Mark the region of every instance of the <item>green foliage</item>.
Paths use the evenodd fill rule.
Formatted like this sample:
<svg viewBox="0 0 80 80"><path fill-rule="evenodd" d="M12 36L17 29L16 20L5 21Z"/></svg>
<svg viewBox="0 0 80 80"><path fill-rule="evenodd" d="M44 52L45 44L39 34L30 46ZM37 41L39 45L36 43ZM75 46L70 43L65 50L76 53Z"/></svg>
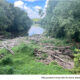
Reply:
<svg viewBox="0 0 80 80"><path fill-rule="evenodd" d="M27 36L29 28L31 27L32 23L31 19L28 17L27 13L22 10L22 9L16 7L15 8L13 4L9 3L5 0L0 0L0 35L9 36L13 35L14 36L18 36L20 34L24 35L25 33Z"/></svg>
<svg viewBox="0 0 80 80"><path fill-rule="evenodd" d="M55 61L51 62L51 64L57 65L57 63L58 62Z"/></svg>
<svg viewBox="0 0 80 80"><path fill-rule="evenodd" d="M62 39L54 38L48 39L50 38L44 38L46 39L42 39L41 42L44 43L50 43L54 46L69 46L70 44L71 43L66 41L68 40Z"/></svg>
<svg viewBox="0 0 80 80"><path fill-rule="evenodd" d="M6 65L8 66L3 67L5 66L0 66L0 74L13 74L14 73L14 69L10 66Z"/></svg>
<svg viewBox="0 0 80 80"><path fill-rule="evenodd" d="M12 67L8 69L7 74L13 74L14 72L14 68Z"/></svg>
<svg viewBox="0 0 80 80"><path fill-rule="evenodd" d="M5 66L1 64L0 67L0 73L3 74L73 74L68 70L66 70L59 66L59 65L51 63L52 64L47 65L36 61L36 59L34 55L33 56L33 52L36 47L36 45L30 44L21 44L21 45L14 48L13 49L15 53L15 55L14 56L9 54L6 55L6 57L10 57L12 59L13 63L14 64L9 64L5 65ZM0 63L2 60L3 59L0 59ZM44 56L46 56L45 54Z"/></svg>
<svg viewBox="0 0 80 80"><path fill-rule="evenodd" d="M47 6L46 16L42 19L41 24L43 24L43 27L44 25L47 31L47 35L54 37L60 38L65 37L63 38L74 39L76 41L80 41L80 1L79 0L75 0L71 1L69 0L65 1L67 0L62 1L58 0L49 0L48 7Z"/></svg>
<svg viewBox="0 0 80 80"><path fill-rule="evenodd" d="M39 9L39 14L41 18L44 14L42 9Z"/></svg>
<svg viewBox="0 0 80 80"><path fill-rule="evenodd" d="M43 53L41 57L41 59L45 59L49 56L45 53Z"/></svg>
<svg viewBox="0 0 80 80"><path fill-rule="evenodd" d="M33 18L35 19L31 19L35 22L37 22L41 20L37 18Z"/></svg>
<svg viewBox="0 0 80 80"><path fill-rule="evenodd" d="M4 59L3 58L2 63L3 65L12 64L13 62L11 58L9 57L8 57Z"/></svg>
<svg viewBox="0 0 80 80"><path fill-rule="evenodd" d="M40 20L41 19L35 18L33 19L32 20L34 24L39 24Z"/></svg>
<svg viewBox="0 0 80 80"><path fill-rule="evenodd" d="M74 52L77 54L78 53L80 53L80 49L75 48Z"/></svg>
<svg viewBox="0 0 80 80"><path fill-rule="evenodd" d="M74 53L75 59L74 57L75 66L73 72L79 74L80 72L80 49L75 49L75 55Z"/></svg>

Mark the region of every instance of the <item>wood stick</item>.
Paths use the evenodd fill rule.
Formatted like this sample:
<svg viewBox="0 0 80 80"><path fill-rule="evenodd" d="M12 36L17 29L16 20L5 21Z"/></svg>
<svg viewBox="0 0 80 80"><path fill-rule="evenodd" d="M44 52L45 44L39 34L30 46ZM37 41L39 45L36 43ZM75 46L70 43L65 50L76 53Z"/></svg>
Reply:
<svg viewBox="0 0 80 80"><path fill-rule="evenodd" d="M3 47L7 50L13 55L14 55L14 52L3 43L2 42Z"/></svg>
<svg viewBox="0 0 80 80"><path fill-rule="evenodd" d="M51 56L56 58L63 62L68 64L71 65L71 64L66 62L62 59L57 56L53 55L51 55Z"/></svg>

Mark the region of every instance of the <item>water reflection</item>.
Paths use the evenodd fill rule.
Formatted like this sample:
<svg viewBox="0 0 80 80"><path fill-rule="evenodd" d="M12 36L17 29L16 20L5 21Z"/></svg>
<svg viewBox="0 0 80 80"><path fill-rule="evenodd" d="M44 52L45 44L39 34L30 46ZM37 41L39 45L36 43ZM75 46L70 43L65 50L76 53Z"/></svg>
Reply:
<svg viewBox="0 0 80 80"><path fill-rule="evenodd" d="M33 25L30 29L28 33L29 33L29 36L31 36L35 34L42 34L44 31L44 29L38 25Z"/></svg>

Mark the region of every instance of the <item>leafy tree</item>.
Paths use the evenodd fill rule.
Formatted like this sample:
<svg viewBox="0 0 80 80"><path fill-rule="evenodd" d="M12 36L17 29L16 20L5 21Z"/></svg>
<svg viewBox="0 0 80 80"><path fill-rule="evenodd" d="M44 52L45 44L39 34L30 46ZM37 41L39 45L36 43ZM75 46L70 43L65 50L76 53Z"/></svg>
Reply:
<svg viewBox="0 0 80 80"><path fill-rule="evenodd" d="M32 20L28 17L27 13L19 8L15 7L14 6L13 4L9 3L5 0L0 0L0 35L5 35L7 32L7 34L10 33L12 35L17 36L24 33L24 31L27 35L28 33L28 31L32 24Z"/></svg>
<svg viewBox="0 0 80 80"><path fill-rule="evenodd" d="M39 14L41 18L44 14L43 10L41 9L39 9Z"/></svg>
<svg viewBox="0 0 80 80"><path fill-rule="evenodd" d="M55 37L62 38L62 37L70 39L74 39L76 41L80 41L80 4L79 6L80 2L79 0L70 1L70 0L65 1L67 0L59 1L61 0L49 0L48 6L46 10L46 16L42 19L41 24L44 24L43 27L44 25L47 31L47 34L50 36Z"/></svg>

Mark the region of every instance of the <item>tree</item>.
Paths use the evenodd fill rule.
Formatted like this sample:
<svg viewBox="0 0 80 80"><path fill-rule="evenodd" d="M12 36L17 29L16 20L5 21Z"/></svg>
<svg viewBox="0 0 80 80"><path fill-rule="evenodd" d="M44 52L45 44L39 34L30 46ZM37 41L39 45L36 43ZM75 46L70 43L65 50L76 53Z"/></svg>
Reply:
<svg viewBox="0 0 80 80"><path fill-rule="evenodd" d="M17 36L20 34L23 34L25 31L28 35L28 31L32 24L32 20L28 17L27 13L19 8L14 7L14 5L10 3L9 3L5 0L0 0L0 35L5 35L7 33L8 35L8 33L12 35Z"/></svg>
<svg viewBox="0 0 80 80"><path fill-rule="evenodd" d="M41 18L44 14L43 10L41 9L39 9L39 14Z"/></svg>
<svg viewBox="0 0 80 80"><path fill-rule="evenodd" d="M79 6L80 2L79 0L70 1L70 0L65 1L67 0L62 1L58 0L49 0L48 6L46 10L46 16L42 19L42 23L40 24L44 24L47 31L47 34L50 36L60 38L65 37L63 38L74 39L76 41L80 41L80 4Z"/></svg>

